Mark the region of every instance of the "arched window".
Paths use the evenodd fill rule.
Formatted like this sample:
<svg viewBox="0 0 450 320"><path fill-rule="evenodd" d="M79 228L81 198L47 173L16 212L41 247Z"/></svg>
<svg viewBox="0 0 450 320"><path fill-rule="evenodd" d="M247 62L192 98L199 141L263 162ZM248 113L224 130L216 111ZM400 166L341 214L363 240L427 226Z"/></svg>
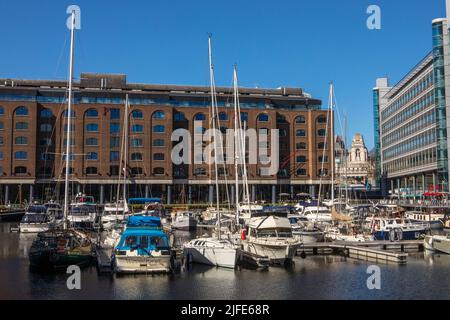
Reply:
<svg viewBox="0 0 450 320"><path fill-rule="evenodd" d="M74 169L73 167L69 167L69 171L68 174L72 174L74 173ZM64 167L62 171L63 176L65 173L66 175L66 167Z"/></svg>
<svg viewBox="0 0 450 320"><path fill-rule="evenodd" d="M307 144L303 142L298 142L300 143L296 143L296 149L299 150L306 150L307 148Z"/></svg>
<svg viewBox="0 0 450 320"><path fill-rule="evenodd" d="M305 116L298 116L297 118L296 116L295 123L298 124L304 124L306 123L306 119Z"/></svg>
<svg viewBox="0 0 450 320"><path fill-rule="evenodd" d="M143 115L142 111L138 110L133 110L131 114L133 119L142 119L144 118Z"/></svg>
<svg viewBox="0 0 450 320"><path fill-rule="evenodd" d="M86 145L89 146L98 146L98 139L96 138L90 137L92 138L87 138L86 141Z"/></svg>
<svg viewBox="0 0 450 320"><path fill-rule="evenodd" d="M301 154L301 156L297 156L296 161L298 163L306 163L306 156L302 156Z"/></svg>
<svg viewBox="0 0 450 320"><path fill-rule="evenodd" d="M0 106L0 116L3 116L5 113L4 107Z"/></svg>
<svg viewBox="0 0 450 320"><path fill-rule="evenodd" d="M321 162L326 162L324 163L328 162L328 156L319 156L318 158L318 162L323 163Z"/></svg>
<svg viewBox="0 0 450 320"><path fill-rule="evenodd" d="M0 130L3 130L4 128L4 123L2 122L0 122Z"/></svg>
<svg viewBox="0 0 450 320"><path fill-rule="evenodd" d="M305 169L298 169L296 173L298 177L299 176L306 176L307 174L307 170Z"/></svg>
<svg viewBox="0 0 450 320"><path fill-rule="evenodd" d="M166 142L162 139L157 139L153 140L153 146L156 147L164 147L165 143Z"/></svg>
<svg viewBox="0 0 450 320"><path fill-rule="evenodd" d="M164 161L165 159L165 155L162 153L155 153L153 156L153 160L158 161Z"/></svg>
<svg viewBox="0 0 450 320"><path fill-rule="evenodd" d="M68 117L68 110L65 110L63 113L63 117L66 118ZM71 114L71 118L74 118L75 117L75 113L72 109Z"/></svg>
<svg viewBox="0 0 450 320"><path fill-rule="evenodd" d="M51 124L45 123L44 123L40 125L40 131L43 132L52 132L53 128Z"/></svg>
<svg viewBox="0 0 450 320"><path fill-rule="evenodd" d="M318 117L317 118L317 123L326 123L327 121L327 120L326 116L322 115Z"/></svg>
<svg viewBox="0 0 450 320"><path fill-rule="evenodd" d="M86 170L86 174L89 175L94 175L98 174L98 169L95 167L87 167Z"/></svg>
<svg viewBox="0 0 450 320"><path fill-rule="evenodd" d="M132 168L131 169L131 174L134 176L138 175L142 175L143 173L143 169L140 167L134 167Z"/></svg>
<svg viewBox="0 0 450 320"><path fill-rule="evenodd" d="M131 156L131 160L134 161L141 161L143 160L143 156L142 153L132 153Z"/></svg>
<svg viewBox="0 0 450 320"><path fill-rule="evenodd" d="M177 121L185 121L187 120L184 113L180 112L176 112L174 116L174 120Z"/></svg>
<svg viewBox="0 0 450 320"><path fill-rule="evenodd" d="M18 130L27 130L28 128L28 123L24 122L17 122L15 126L15 129Z"/></svg>
<svg viewBox="0 0 450 320"><path fill-rule="evenodd" d="M165 126L163 125L157 125L153 127L153 132L156 133L164 133L165 131Z"/></svg>
<svg viewBox="0 0 450 320"><path fill-rule="evenodd" d="M305 137L306 135L306 131L303 129L300 129L296 130L296 136L299 137Z"/></svg>
<svg viewBox="0 0 450 320"><path fill-rule="evenodd" d="M226 168L221 167L219 168L218 169L218 175L221 176L228 176L228 170L226 170Z"/></svg>
<svg viewBox="0 0 450 320"><path fill-rule="evenodd" d="M29 109L23 106L21 106L19 107L15 110L15 115L18 116L27 116L29 114L28 110Z"/></svg>
<svg viewBox="0 0 450 320"><path fill-rule="evenodd" d="M194 120L198 121L202 121L206 120L206 118L204 114L203 113L199 113L194 116Z"/></svg>
<svg viewBox="0 0 450 320"><path fill-rule="evenodd" d="M228 115L224 112L220 112L219 115L219 120L222 121L227 121L228 119Z"/></svg>
<svg viewBox="0 0 450 320"><path fill-rule="evenodd" d="M86 127L86 131L89 132L98 132L98 124L94 123L89 123L91 124L87 124Z"/></svg>
<svg viewBox="0 0 450 320"><path fill-rule="evenodd" d="M74 161L75 159L75 154L71 153L69 153L69 158L68 156L69 160L68 158L69 161ZM65 154L62 156L63 161L66 161L67 157Z"/></svg>
<svg viewBox="0 0 450 320"><path fill-rule="evenodd" d="M133 147L143 147L143 139L139 138L133 138L131 141L132 148Z"/></svg>
<svg viewBox="0 0 450 320"><path fill-rule="evenodd" d="M326 130L324 129L319 129L317 132L318 136L323 137L326 135Z"/></svg>
<svg viewBox="0 0 450 320"><path fill-rule="evenodd" d="M321 150L325 149L325 143L323 142L319 142L318 145L318 149Z"/></svg>
<svg viewBox="0 0 450 320"><path fill-rule="evenodd" d="M241 121L242 122L248 122L248 112L242 112L240 113Z"/></svg>
<svg viewBox="0 0 450 320"><path fill-rule="evenodd" d="M70 138L69 144L71 145L69 146L74 146L75 144L75 138ZM64 138L63 141L63 146L66 146L67 144L67 138Z"/></svg>
<svg viewBox="0 0 450 320"><path fill-rule="evenodd" d="M165 113L162 111L157 111L153 114L152 118L157 120L161 120L165 119Z"/></svg>
<svg viewBox="0 0 450 320"><path fill-rule="evenodd" d="M319 169L318 171L318 175L319 177L323 176L327 176L328 174L328 169Z"/></svg>
<svg viewBox="0 0 450 320"><path fill-rule="evenodd" d="M264 113L263 113L259 115L257 119L257 120L261 122L265 122L269 121L269 118L268 114Z"/></svg>
<svg viewBox="0 0 450 320"><path fill-rule="evenodd" d="M144 129L143 125L139 124L136 124L132 125L132 132L135 133L143 133Z"/></svg>
<svg viewBox="0 0 450 320"><path fill-rule="evenodd" d="M27 168L23 166L19 166L14 168L14 173L17 174L27 174Z"/></svg>
<svg viewBox="0 0 450 320"><path fill-rule="evenodd" d="M165 172L164 168L158 167L153 169L153 174L156 175L164 175L165 173Z"/></svg>
<svg viewBox="0 0 450 320"><path fill-rule="evenodd" d="M285 116L281 114L277 114L277 123L287 123L286 117Z"/></svg>
<svg viewBox="0 0 450 320"><path fill-rule="evenodd" d="M14 153L14 158L17 160L27 160L28 157L27 152L23 151L18 151Z"/></svg>
<svg viewBox="0 0 450 320"><path fill-rule="evenodd" d="M86 117L91 118L97 118L98 116L98 111L95 109L88 109L85 114L86 114Z"/></svg>
<svg viewBox="0 0 450 320"><path fill-rule="evenodd" d="M86 156L86 159L89 160L98 160L98 153L94 152L88 152Z"/></svg>
<svg viewBox="0 0 450 320"><path fill-rule="evenodd" d="M53 116L53 115L52 111L46 108L42 108L44 109L41 109L40 113L40 117L43 118L52 118Z"/></svg>
<svg viewBox="0 0 450 320"><path fill-rule="evenodd" d="M202 167L197 167L199 168L195 168L194 173L195 176L206 176L206 169Z"/></svg>
<svg viewBox="0 0 450 320"><path fill-rule="evenodd" d="M15 140L15 144L18 145L26 145L28 144L28 140L27 137L25 137L19 136L21 137L16 137Z"/></svg>

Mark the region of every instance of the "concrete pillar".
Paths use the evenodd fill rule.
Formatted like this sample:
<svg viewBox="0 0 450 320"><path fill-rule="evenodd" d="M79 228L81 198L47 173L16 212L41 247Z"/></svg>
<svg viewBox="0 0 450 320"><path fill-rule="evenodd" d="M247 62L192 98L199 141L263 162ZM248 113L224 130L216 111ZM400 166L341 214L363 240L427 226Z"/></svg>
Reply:
<svg viewBox="0 0 450 320"><path fill-rule="evenodd" d="M397 178L397 185L398 199L400 199L400 191L401 185L400 184L400 180L401 179Z"/></svg>
<svg viewBox="0 0 450 320"><path fill-rule="evenodd" d="M310 197L315 197L316 195L316 190L315 185L310 185L309 188L309 194L312 196Z"/></svg>
<svg viewBox="0 0 450 320"><path fill-rule="evenodd" d="M172 191L171 187L172 187L171 185L167 185L167 204L169 204L170 206L171 202L171 196L172 198L171 192L172 194L171 190Z"/></svg>
<svg viewBox="0 0 450 320"><path fill-rule="evenodd" d="M231 185L230 192L230 199L231 205L234 205L235 201L235 185Z"/></svg>
<svg viewBox="0 0 450 320"><path fill-rule="evenodd" d="M188 204L192 204L192 186L190 185L188 185Z"/></svg>
<svg viewBox="0 0 450 320"><path fill-rule="evenodd" d="M209 190L208 194L209 198L208 202L211 204L215 203L214 202L214 187L213 185L209 185Z"/></svg>
<svg viewBox="0 0 450 320"><path fill-rule="evenodd" d="M104 203L104 186L102 183L100 186L100 190L99 203L102 204Z"/></svg>
<svg viewBox="0 0 450 320"><path fill-rule="evenodd" d="M256 198L256 185L251 185L251 201L254 202L255 202Z"/></svg>
<svg viewBox="0 0 450 320"><path fill-rule="evenodd" d="M274 205L277 201L276 192L276 185L272 185L272 202Z"/></svg>
<svg viewBox="0 0 450 320"><path fill-rule="evenodd" d="M149 198L149 187L146 183L145 188L145 198Z"/></svg>
<svg viewBox="0 0 450 320"><path fill-rule="evenodd" d="M390 191L391 189L391 194L394 194L394 180L392 179L389 181L391 182L391 186Z"/></svg>
<svg viewBox="0 0 450 320"><path fill-rule="evenodd" d="M81 185L79 184L77 184L77 194L81 192Z"/></svg>
<svg viewBox="0 0 450 320"><path fill-rule="evenodd" d="M433 180L432 179L433 183L433 191L436 192L436 174L433 172L432 176Z"/></svg>
<svg viewBox="0 0 450 320"><path fill-rule="evenodd" d="M29 203L32 203L34 198L34 189L32 184L30 184L29 189Z"/></svg>
<svg viewBox="0 0 450 320"><path fill-rule="evenodd" d="M425 184L425 174L422 174L422 193L425 193L427 190L427 186Z"/></svg>
<svg viewBox="0 0 450 320"><path fill-rule="evenodd" d="M294 195L295 197L294 192L294 185L290 185L290 191L291 199L294 199Z"/></svg>
<svg viewBox="0 0 450 320"><path fill-rule="evenodd" d="M6 205L9 201L9 185L5 185L5 203Z"/></svg>

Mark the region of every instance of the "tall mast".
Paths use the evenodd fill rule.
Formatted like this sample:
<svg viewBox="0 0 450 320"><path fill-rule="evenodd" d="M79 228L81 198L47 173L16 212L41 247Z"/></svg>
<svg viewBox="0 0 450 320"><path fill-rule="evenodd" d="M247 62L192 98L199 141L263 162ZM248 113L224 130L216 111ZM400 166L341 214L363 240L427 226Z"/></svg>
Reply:
<svg viewBox="0 0 450 320"><path fill-rule="evenodd" d="M68 102L67 119L66 142L66 163L65 170L66 168L65 177L65 188L64 211L64 221L63 228L67 229L68 208L69 188L69 180L70 146L71 128L72 106L72 99L73 81L74 59L74 54L75 22L75 12L73 9L72 13L71 36L70 58L69 75L69 89Z"/></svg>
<svg viewBox="0 0 450 320"><path fill-rule="evenodd" d="M211 96L212 121L213 136L214 134L214 161L215 177L216 199L216 207L218 219L218 239L221 240L221 229L219 197L218 171L217 160L218 162L217 153L217 147L216 124L216 103L215 88L214 73L214 69L212 59L212 37L210 34L208 39L209 53L210 76Z"/></svg>
<svg viewBox="0 0 450 320"><path fill-rule="evenodd" d="M238 117L240 116L238 112L238 90L237 75L236 64L234 67L234 75L233 79L234 89L234 112L235 118L234 120L235 138L234 144L235 148L235 205L236 221L239 225L239 175L238 171L239 147L238 142L240 141L239 136L239 132Z"/></svg>
<svg viewBox="0 0 450 320"><path fill-rule="evenodd" d="M128 124L129 112L128 110L129 106L129 102L128 93L126 96L125 108L124 121L124 179L123 190L124 210L128 209L127 208L127 200L126 202L127 194L127 173L128 151Z"/></svg>
<svg viewBox="0 0 450 320"><path fill-rule="evenodd" d="M334 202L334 169L335 165L334 161L334 119L333 115L334 95L334 87L332 82L330 85L329 110L330 110L331 134L331 148L330 146L331 152L331 182L331 198L333 204Z"/></svg>

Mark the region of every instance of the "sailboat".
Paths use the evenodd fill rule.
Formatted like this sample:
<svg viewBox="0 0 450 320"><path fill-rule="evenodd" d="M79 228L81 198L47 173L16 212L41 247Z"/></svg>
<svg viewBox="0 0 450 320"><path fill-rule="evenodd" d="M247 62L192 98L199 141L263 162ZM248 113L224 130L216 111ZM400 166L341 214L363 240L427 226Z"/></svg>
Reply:
<svg viewBox="0 0 450 320"><path fill-rule="evenodd" d="M69 194L69 178L70 130L70 125L72 112L72 92L73 80L74 58L75 20L75 11L72 11L70 62L69 75L69 89L68 104L66 156L65 188L64 213L63 229L52 228L45 232L39 233L37 237L33 242L29 252L29 256L30 266L36 269L51 270L65 270L68 266L75 265L82 267L90 265L93 259L93 252L92 243L89 237L80 231L68 228Z"/></svg>
<svg viewBox="0 0 450 320"><path fill-rule="evenodd" d="M123 179L123 198L119 200L120 196L120 175L117 191L116 202L110 203L105 204L103 213L101 221L104 229L110 229L114 226L121 223L127 219L129 215L130 211L128 205L126 196L127 192L127 178L128 146L128 120L129 100L127 94L125 103L124 124L121 149L121 155L124 160L119 162L124 164L122 169L124 178Z"/></svg>
<svg viewBox="0 0 450 320"><path fill-rule="evenodd" d="M194 239L184 244L184 253L192 262L228 268L235 268L237 261L237 252L238 246L234 244L231 240L222 239L220 202L219 195L218 170L217 165L218 159L217 154L218 146L216 137L214 137L214 154L216 201L217 222L216 229L216 234L211 237L207 237ZM218 118L217 99L215 90L214 73L214 69L212 61L212 39L210 35L208 40L209 54L210 75L211 93L211 103L212 127L215 136L216 132L216 122Z"/></svg>

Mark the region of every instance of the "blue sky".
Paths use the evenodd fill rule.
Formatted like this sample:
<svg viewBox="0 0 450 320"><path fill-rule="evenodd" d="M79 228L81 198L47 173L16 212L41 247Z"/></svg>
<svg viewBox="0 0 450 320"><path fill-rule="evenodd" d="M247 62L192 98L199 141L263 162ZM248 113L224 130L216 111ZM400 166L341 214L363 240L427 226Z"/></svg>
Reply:
<svg viewBox="0 0 450 320"><path fill-rule="evenodd" d="M348 114L348 134L350 138L356 131L362 133L370 150L373 146L372 90L376 77L389 76L391 83L395 83L431 50L431 20L445 15L445 0L299 0L293 1L240 0L205 0L131 1L81 0L76 1L54 0L28 1L19 0L11 1L1 0L0 5L0 30L2 30L0 52L0 77L40 79L66 79L69 48L69 32L66 28L66 7L71 4L80 5L82 12L82 29L77 33L76 50L76 76L83 72L126 73L129 82L148 83L205 85L209 84L208 67L207 34L213 33L214 58L217 85L231 85L233 64L238 63L240 85L248 87L278 87L282 86L301 87L327 104L328 83L334 81L339 112ZM371 4L380 5L382 15L382 30L368 30L366 9Z"/></svg>

